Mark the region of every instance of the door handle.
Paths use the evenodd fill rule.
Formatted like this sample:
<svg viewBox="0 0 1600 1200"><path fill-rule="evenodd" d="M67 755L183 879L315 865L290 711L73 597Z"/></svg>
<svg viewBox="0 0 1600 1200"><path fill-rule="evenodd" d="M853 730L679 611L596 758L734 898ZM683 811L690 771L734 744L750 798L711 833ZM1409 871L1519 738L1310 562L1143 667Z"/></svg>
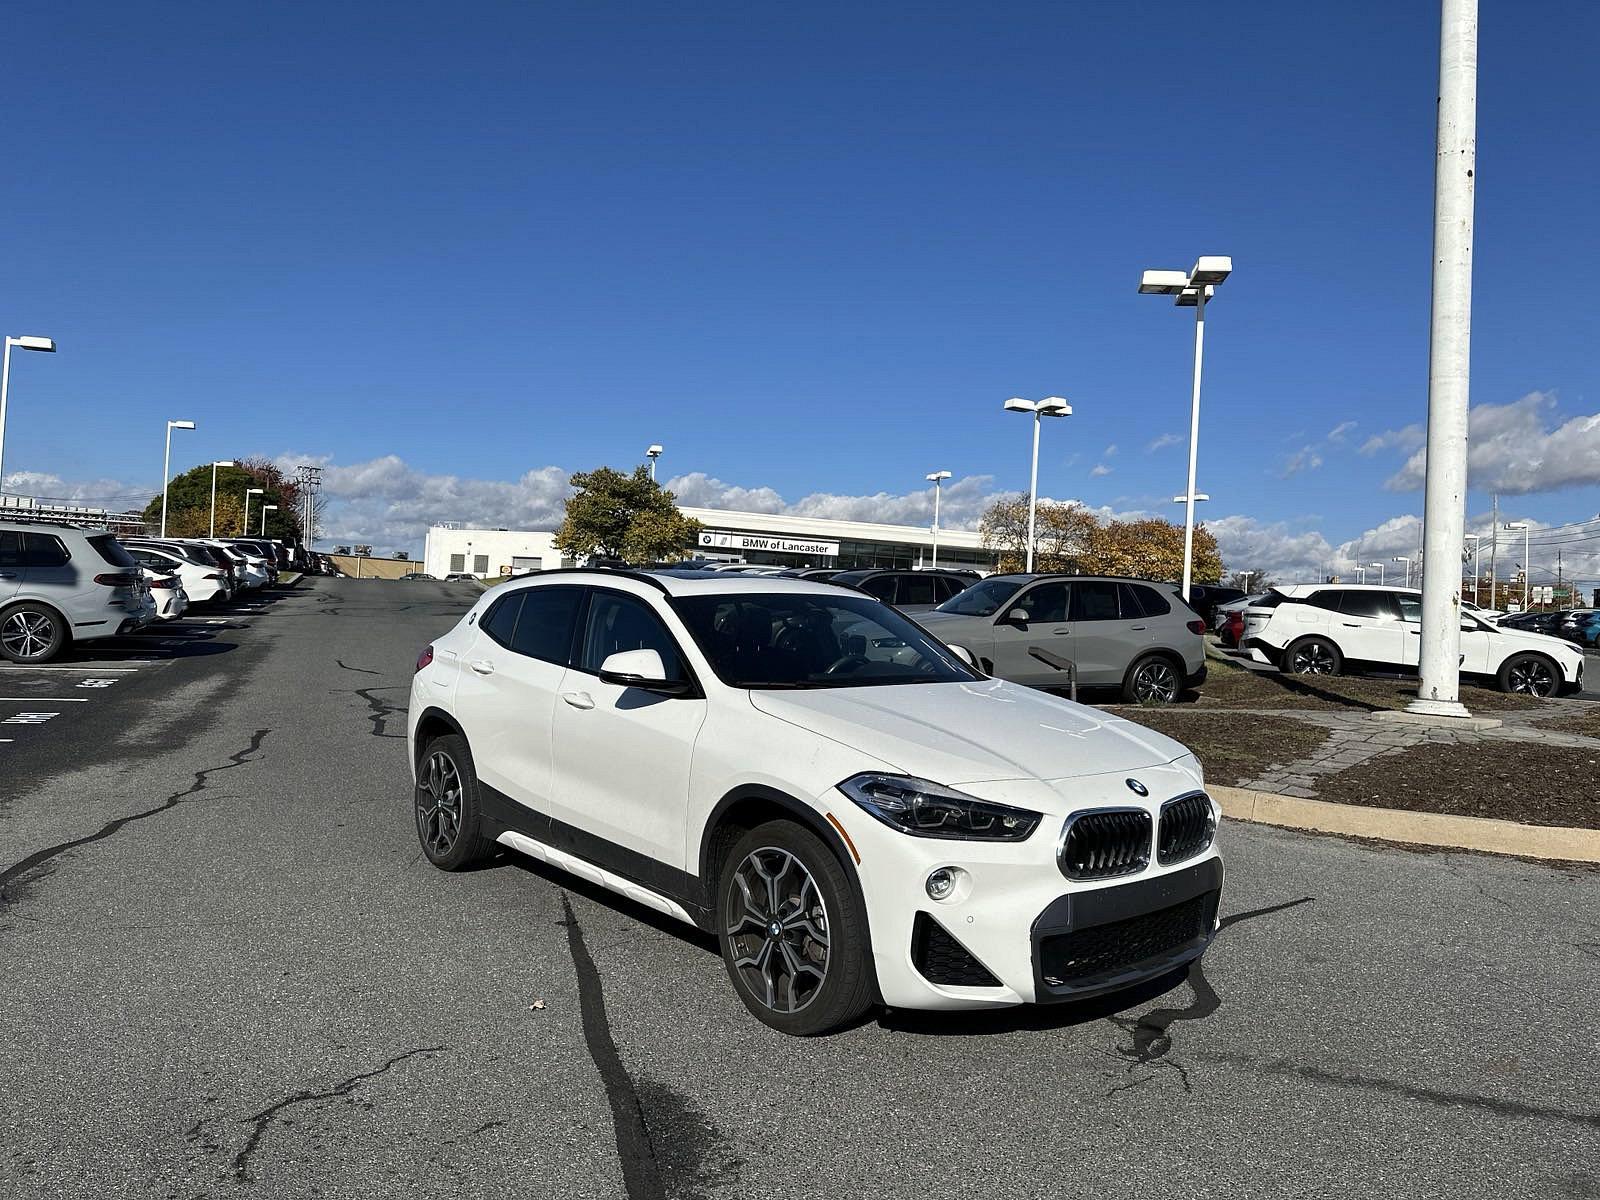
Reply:
<svg viewBox="0 0 1600 1200"><path fill-rule="evenodd" d="M472 670L477 673L485 676L492 675L495 669L493 662L486 660L478 660L470 664Z"/></svg>
<svg viewBox="0 0 1600 1200"><path fill-rule="evenodd" d="M1361 626L1356 623L1348 622L1341 622L1341 626L1349 628L1360 628Z"/></svg>
<svg viewBox="0 0 1600 1200"><path fill-rule="evenodd" d="M1054 636L1063 636L1070 635L1071 631L1070 629L1061 629L1059 628L1051 631Z"/></svg>
<svg viewBox="0 0 1600 1200"><path fill-rule="evenodd" d="M1130 627L1132 631L1144 631L1146 627L1142 625L1134 625Z"/></svg>
<svg viewBox="0 0 1600 1200"><path fill-rule="evenodd" d="M587 692L575 692L563 693L561 697L565 703L577 709L586 710L595 708L595 702Z"/></svg>

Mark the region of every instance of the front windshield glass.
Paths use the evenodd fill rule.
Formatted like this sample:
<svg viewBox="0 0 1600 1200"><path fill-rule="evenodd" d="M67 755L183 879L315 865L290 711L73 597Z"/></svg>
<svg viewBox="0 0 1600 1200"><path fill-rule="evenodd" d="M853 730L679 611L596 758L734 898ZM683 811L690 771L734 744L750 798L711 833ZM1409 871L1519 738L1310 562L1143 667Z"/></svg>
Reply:
<svg viewBox="0 0 1600 1200"><path fill-rule="evenodd" d="M1022 586L1018 581L1006 579L991 579L975 584L938 606L935 611L962 615L989 616L998 611Z"/></svg>
<svg viewBox="0 0 1600 1200"><path fill-rule="evenodd" d="M980 677L897 611L869 597L775 592L678 597L672 603L721 680L731 686L747 688L826 688L971 681Z"/></svg>

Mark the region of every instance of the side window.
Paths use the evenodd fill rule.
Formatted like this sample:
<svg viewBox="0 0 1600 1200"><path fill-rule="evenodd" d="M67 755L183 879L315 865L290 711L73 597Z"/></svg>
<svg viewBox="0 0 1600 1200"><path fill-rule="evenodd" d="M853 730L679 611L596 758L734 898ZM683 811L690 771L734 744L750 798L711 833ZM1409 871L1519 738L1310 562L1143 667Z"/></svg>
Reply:
<svg viewBox="0 0 1600 1200"><path fill-rule="evenodd" d="M498 600L479 622L479 628L502 646L511 647L520 609L523 602L523 593L519 591Z"/></svg>
<svg viewBox="0 0 1600 1200"><path fill-rule="evenodd" d="M1117 583L1108 581L1077 581L1071 587L1071 621L1117 620L1120 616Z"/></svg>
<svg viewBox="0 0 1600 1200"><path fill-rule="evenodd" d="M926 575L904 575L900 577L897 603L904 605L909 604L930 605L936 602L933 577Z"/></svg>
<svg viewBox="0 0 1600 1200"><path fill-rule="evenodd" d="M1118 584L1119 600L1123 617L1129 619L1138 618L1146 615L1134 586L1126 583Z"/></svg>
<svg viewBox="0 0 1600 1200"><path fill-rule="evenodd" d="M1158 590L1144 585L1134 584L1128 586L1138 599L1144 616L1151 617L1165 615L1171 612L1171 604Z"/></svg>
<svg viewBox="0 0 1600 1200"><path fill-rule="evenodd" d="M1341 611L1346 616L1392 620L1396 616L1387 593L1374 591L1348 591L1342 594Z"/></svg>
<svg viewBox="0 0 1600 1200"><path fill-rule="evenodd" d="M1027 590L1018 600L1004 608L1004 612L1008 612L1013 608L1020 607L1027 611L1029 622L1062 622L1066 620L1068 589L1067 583L1044 583Z"/></svg>
<svg viewBox="0 0 1600 1200"><path fill-rule="evenodd" d="M883 575L869 578L859 585L862 590L887 603L894 603L895 597L896 577L892 575Z"/></svg>
<svg viewBox="0 0 1600 1200"><path fill-rule="evenodd" d="M1321 590L1311 594L1305 601L1308 605L1330 611L1341 612L1341 592L1326 590Z"/></svg>
<svg viewBox="0 0 1600 1200"><path fill-rule="evenodd" d="M573 623L582 594L580 587L532 587L523 592L521 610L511 642L511 648L518 653L550 663L565 665L568 661Z"/></svg>
<svg viewBox="0 0 1600 1200"><path fill-rule="evenodd" d="M22 539L20 531L0 531L0 567L20 567L22 563Z"/></svg>
<svg viewBox="0 0 1600 1200"><path fill-rule="evenodd" d="M935 580L938 602L941 603L957 595L966 588L963 580L955 577L945 576L937 576Z"/></svg>
<svg viewBox="0 0 1600 1200"><path fill-rule="evenodd" d="M603 662L614 653L642 649L653 649L659 653L669 679L682 679L686 675L673 637L646 603L632 596L595 590L589 606L579 664L581 670L597 674Z"/></svg>
<svg viewBox="0 0 1600 1200"><path fill-rule="evenodd" d="M23 533L23 555L24 565L35 567L63 567L69 562L70 556L64 545L59 538L53 535L33 532Z"/></svg>
<svg viewBox="0 0 1600 1200"><path fill-rule="evenodd" d="M1420 597L1404 593L1392 593L1393 598L1398 604L1402 621L1421 624L1422 619L1422 607Z"/></svg>

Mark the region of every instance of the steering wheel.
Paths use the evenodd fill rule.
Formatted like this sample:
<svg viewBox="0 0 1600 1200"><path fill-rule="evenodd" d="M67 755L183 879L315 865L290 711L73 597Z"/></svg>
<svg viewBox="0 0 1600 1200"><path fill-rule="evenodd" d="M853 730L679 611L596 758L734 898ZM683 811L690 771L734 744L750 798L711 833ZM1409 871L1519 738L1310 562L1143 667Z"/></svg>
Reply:
<svg viewBox="0 0 1600 1200"><path fill-rule="evenodd" d="M864 666L869 665L870 661L866 656L856 653L848 653L837 659L823 673L828 676L852 673Z"/></svg>

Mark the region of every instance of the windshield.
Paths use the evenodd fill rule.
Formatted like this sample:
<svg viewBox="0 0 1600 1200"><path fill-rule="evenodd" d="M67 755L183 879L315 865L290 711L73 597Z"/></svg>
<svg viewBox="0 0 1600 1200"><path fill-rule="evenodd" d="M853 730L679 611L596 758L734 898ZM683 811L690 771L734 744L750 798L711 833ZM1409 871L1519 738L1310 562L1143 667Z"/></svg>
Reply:
<svg viewBox="0 0 1600 1200"><path fill-rule="evenodd" d="M937 607L935 611L962 615L989 616L999 610L1022 586L1019 581L1004 579L991 579L974 584Z"/></svg>
<svg viewBox="0 0 1600 1200"><path fill-rule="evenodd" d="M778 593L680 597L672 603L720 679L730 686L749 688L825 688L970 681L980 677L897 611L867 596Z"/></svg>

